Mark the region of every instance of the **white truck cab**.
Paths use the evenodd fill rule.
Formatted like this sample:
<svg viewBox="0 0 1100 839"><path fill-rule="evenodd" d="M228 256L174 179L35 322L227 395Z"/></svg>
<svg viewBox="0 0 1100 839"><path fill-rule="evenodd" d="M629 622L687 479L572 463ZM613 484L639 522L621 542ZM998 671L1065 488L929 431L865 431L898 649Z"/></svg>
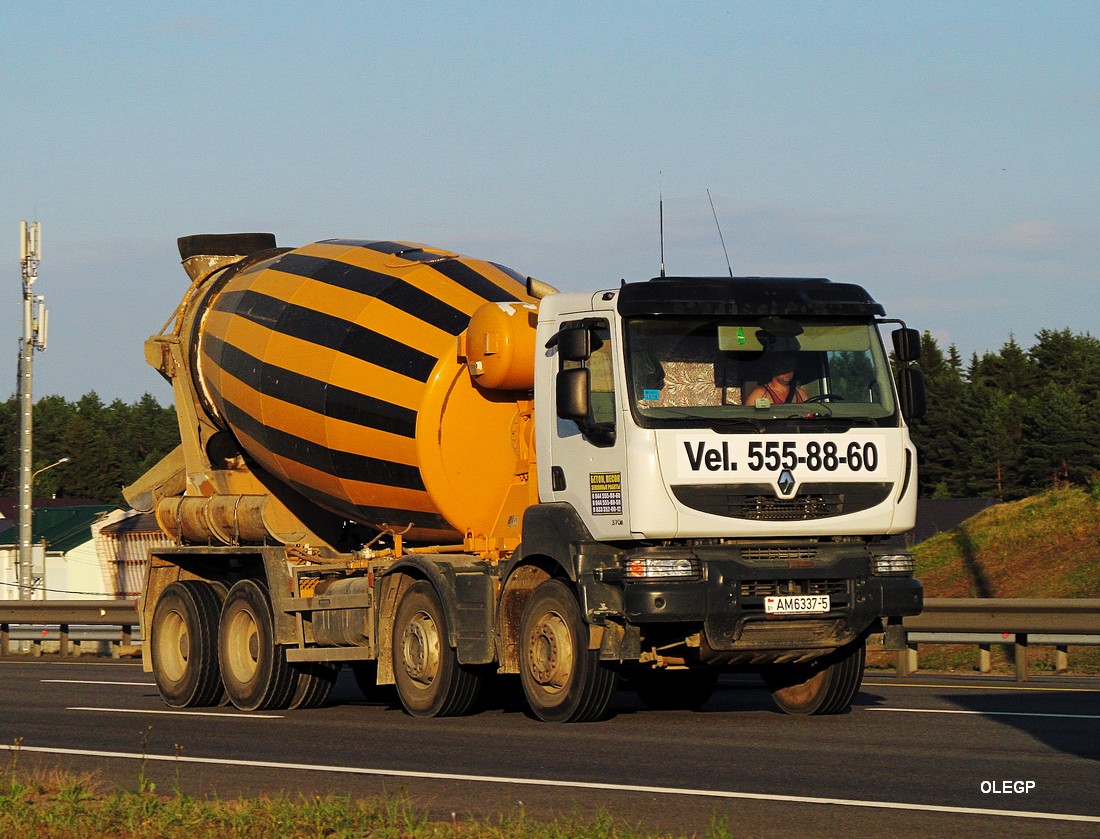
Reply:
<svg viewBox="0 0 1100 839"><path fill-rule="evenodd" d="M556 554L570 552L590 623L614 625L626 644L634 635L641 661L673 658L726 666L763 665L778 700L788 711L811 713L850 699L859 681L819 692L809 705L794 697L808 673L778 665L802 662L823 672L862 671L864 642L872 634L896 646L903 616L920 612L923 593L908 555L882 543L913 526L917 495L916 456L904 419L923 412L923 378L912 366L920 345L914 329L894 331L897 383L878 332L885 311L860 287L821 279L664 277L593 294L556 294L540 301L535 395L540 506L528 512L544 522L525 529L524 554L540 550L538 533L569 533L568 549L557 535Z"/></svg>

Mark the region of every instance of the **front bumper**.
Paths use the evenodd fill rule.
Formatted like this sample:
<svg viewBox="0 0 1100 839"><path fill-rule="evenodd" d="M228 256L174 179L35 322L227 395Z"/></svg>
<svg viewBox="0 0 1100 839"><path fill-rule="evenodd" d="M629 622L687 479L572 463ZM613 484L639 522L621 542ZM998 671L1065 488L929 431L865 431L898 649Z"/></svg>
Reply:
<svg viewBox="0 0 1100 839"><path fill-rule="evenodd" d="M700 580L623 579L621 585L621 619L628 625L658 631L673 624L702 626L704 646L715 652L831 649L855 640L887 618L919 614L923 605L923 587L919 581L907 576L873 576L870 571L871 552L860 543L823 543L810 548L778 545L701 547L682 550L699 560L702 571ZM802 615L766 615L763 604L768 595L808 595L829 594L830 612Z"/></svg>

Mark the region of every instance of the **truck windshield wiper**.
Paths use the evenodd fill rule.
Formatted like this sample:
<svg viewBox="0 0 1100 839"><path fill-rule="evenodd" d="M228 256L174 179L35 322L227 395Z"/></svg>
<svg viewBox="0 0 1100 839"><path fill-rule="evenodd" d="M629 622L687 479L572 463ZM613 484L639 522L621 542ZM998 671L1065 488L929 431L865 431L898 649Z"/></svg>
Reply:
<svg viewBox="0 0 1100 839"><path fill-rule="evenodd" d="M777 416L776 419L810 419L831 418L833 415L831 411L823 406L814 406L808 409L804 407L800 410L796 410L790 413L781 416Z"/></svg>
<svg viewBox="0 0 1100 839"><path fill-rule="evenodd" d="M797 425L799 430L827 430L846 430L856 426L877 426L880 422L873 418L864 416L852 417L840 417L833 415L814 413L800 413L777 418L775 421L789 422Z"/></svg>
<svg viewBox="0 0 1100 839"><path fill-rule="evenodd" d="M702 416L689 410L673 410L665 414L661 419L667 419L680 424L700 425L719 433L732 433L739 429L747 427L759 432L763 430L767 420L745 417L712 417Z"/></svg>
<svg viewBox="0 0 1100 839"><path fill-rule="evenodd" d="M705 419L703 420L711 430L721 433L730 433L739 428L750 427L756 431L761 432L765 429L763 421L751 418L743 417L730 417L732 418L714 419Z"/></svg>

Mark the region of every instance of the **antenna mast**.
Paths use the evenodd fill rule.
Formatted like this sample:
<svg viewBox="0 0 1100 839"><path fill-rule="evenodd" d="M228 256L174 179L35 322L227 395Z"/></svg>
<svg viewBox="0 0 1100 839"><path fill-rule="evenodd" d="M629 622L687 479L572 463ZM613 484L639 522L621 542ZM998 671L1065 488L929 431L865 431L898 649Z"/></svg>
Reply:
<svg viewBox="0 0 1100 839"><path fill-rule="evenodd" d="M660 252L660 277L665 277L664 239L663 232L663 176L662 174L659 190L659 230Z"/></svg>
<svg viewBox="0 0 1100 839"><path fill-rule="evenodd" d="M31 600L34 587L32 549L32 491L33 475L32 418L33 397L32 386L33 352L46 349L48 315L43 296L34 296L34 285L38 276L38 267L41 256L41 234L39 222L21 221L21 257L23 296L23 330L20 343L18 387L20 410L20 478L18 518L19 536L17 574L19 600Z"/></svg>
<svg viewBox="0 0 1100 839"><path fill-rule="evenodd" d="M730 277L733 278L733 273L728 254L716 212L711 194L708 187L707 191L708 199L715 220L726 261Z"/></svg>

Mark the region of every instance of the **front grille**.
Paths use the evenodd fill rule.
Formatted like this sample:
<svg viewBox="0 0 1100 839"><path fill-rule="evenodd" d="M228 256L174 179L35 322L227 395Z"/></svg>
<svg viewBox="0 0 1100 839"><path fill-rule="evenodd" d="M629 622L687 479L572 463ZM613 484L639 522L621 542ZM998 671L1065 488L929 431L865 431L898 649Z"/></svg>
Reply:
<svg viewBox="0 0 1100 839"><path fill-rule="evenodd" d="M759 547L746 547L741 549L741 557L744 561L763 564L799 562L812 563L818 558L818 547L761 546Z"/></svg>
<svg viewBox="0 0 1100 839"><path fill-rule="evenodd" d="M791 521L821 518L838 515L841 510L840 497L814 495L787 499L765 496L747 496L740 499L740 511L733 517L759 521Z"/></svg>
<svg viewBox="0 0 1100 839"><path fill-rule="evenodd" d="M844 579L812 579L810 580L745 580L740 583L740 596L745 597L759 597L789 595L828 595L835 597L847 595L848 589L848 581Z"/></svg>
<svg viewBox="0 0 1100 839"><path fill-rule="evenodd" d="M675 485L671 488L676 499L689 508L713 515L752 521L793 521L822 519L866 510L883 502L889 495L892 485L885 482L803 483L794 497L781 498L770 484Z"/></svg>

